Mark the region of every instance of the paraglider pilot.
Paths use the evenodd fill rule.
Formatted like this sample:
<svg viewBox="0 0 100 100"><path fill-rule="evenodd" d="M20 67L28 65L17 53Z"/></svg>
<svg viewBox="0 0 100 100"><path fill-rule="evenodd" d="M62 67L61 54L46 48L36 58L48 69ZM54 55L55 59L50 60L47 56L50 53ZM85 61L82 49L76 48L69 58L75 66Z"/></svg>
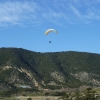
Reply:
<svg viewBox="0 0 100 100"><path fill-rule="evenodd" d="M51 41L48 42L51 43Z"/></svg>

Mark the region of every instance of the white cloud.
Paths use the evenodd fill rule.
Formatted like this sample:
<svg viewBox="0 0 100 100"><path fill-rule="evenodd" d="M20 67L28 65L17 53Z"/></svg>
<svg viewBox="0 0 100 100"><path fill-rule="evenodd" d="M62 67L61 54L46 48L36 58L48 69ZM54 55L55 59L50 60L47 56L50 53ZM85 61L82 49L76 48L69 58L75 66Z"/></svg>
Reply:
<svg viewBox="0 0 100 100"><path fill-rule="evenodd" d="M8 24L6 23L11 24L19 24L26 20L27 21L34 18L33 22L34 21L36 20L35 12L36 13L35 11L37 8L36 4L33 2L32 3L26 2L21 3L23 2L14 2L8 1L10 2L4 2L0 3L0 24L5 25L5 23Z"/></svg>
<svg viewBox="0 0 100 100"><path fill-rule="evenodd" d="M81 0L48 0L49 1L45 0L43 1L33 0L30 2L27 0L19 1L15 0L17 1L10 1L0 2L0 26L18 25L37 24L41 24L47 22L49 22L60 25L64 25L65 26L70 23L77 23L81 22L86 23L84 22L86 19L86 22L92 22L92 20L100 20L100 4L100 0Z"/></svg>
<svg viewBox="0 0 100 100"><path fill-rule="evenodd" d="M82 16L79 11L78 9L71 5L70 6L70 7L73 13L76 13L74 14L80 18L82 18Z"/></svg>

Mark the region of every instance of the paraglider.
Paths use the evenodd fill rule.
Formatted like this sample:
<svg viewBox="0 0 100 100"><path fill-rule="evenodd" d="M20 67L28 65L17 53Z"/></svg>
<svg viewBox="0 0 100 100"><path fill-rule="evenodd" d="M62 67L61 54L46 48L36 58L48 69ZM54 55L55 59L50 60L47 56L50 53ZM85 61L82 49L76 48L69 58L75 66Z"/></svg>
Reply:
<svg viewBox="0 0 100 100"><path fill-rule="evenodd" d="M58 34L58 32L54 29L48 29L47 31L46 29L45 35L47 35L51 32L54 32ZM51 41L48 42L51 43Z"/></svg>
<svg viewBox="0 0 100 100"><path fill-rule="evenodd" d="M45 36L46 35L50 32L52 32L59 33L54 29L49 29L45 32Z"/></svg>

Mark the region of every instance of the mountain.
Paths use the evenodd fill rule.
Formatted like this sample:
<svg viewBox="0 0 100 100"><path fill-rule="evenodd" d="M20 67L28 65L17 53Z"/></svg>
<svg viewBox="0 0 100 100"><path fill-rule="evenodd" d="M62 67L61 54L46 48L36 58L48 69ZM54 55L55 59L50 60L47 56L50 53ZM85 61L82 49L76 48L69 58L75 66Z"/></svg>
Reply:
<svg viewBox="0 0 100 100"><path fill-rule="evenodd" d="M85 85L86 86L100 86L100 54L91 53L83 52L68 51L64 52L48 52L44 53L31 51L20 48L0 48L0 90L6 90L13 89L21 87L26 88L30 88L45 89L49 88L51 89L55 89L65 87L67 88L68 87L72 88L81 86Z"/></svg>

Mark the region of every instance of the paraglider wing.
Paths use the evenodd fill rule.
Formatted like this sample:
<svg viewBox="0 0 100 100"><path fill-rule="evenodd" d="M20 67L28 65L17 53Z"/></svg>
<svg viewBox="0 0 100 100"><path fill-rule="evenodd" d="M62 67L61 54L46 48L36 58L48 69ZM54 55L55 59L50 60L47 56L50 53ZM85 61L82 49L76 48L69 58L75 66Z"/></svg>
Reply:
<svg viewBox="0 0 100 100"><path fill-rule="evenodd" d="M52 32L59 33L54 29L49 29L45 32L45 36L46 35L50 32Z"/></svg>

